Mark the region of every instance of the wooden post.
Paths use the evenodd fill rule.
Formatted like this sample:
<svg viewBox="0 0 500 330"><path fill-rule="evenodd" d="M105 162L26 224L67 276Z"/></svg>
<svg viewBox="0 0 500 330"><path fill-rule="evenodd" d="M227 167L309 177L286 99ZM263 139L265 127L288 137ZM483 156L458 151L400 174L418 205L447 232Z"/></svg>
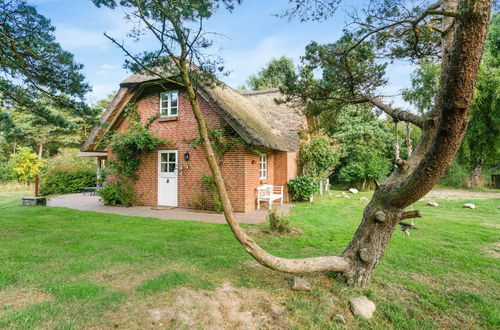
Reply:
<svg viewBox="0 0 500 330"><path fill-rule="evenodd" d="M35 177L35 197L39 197L39 177L37 174Z"/></svg>

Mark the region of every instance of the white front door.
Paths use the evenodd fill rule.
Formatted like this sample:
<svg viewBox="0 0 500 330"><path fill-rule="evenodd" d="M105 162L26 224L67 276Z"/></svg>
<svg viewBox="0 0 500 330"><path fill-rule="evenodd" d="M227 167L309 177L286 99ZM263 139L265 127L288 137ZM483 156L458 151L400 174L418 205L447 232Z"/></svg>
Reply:
<svg viewBox="0 0 500 330"><path fill-rule="evenodd" d="M167 206L172 206L177 207L178 205L178 152L175 150L162 150L158 152L158 205Z"/></svg>

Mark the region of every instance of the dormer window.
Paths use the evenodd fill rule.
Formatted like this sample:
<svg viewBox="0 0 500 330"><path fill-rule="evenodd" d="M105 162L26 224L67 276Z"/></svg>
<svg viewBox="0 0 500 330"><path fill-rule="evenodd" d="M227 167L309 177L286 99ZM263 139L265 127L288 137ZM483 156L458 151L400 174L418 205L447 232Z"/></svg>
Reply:
<svg viewBox="0 0 500 330"><path fill-rule="evenodd" d="M163 117L174 117L178 115L178 91L172 91L168 92L165 92L160 94L160 116Z"/></svg>

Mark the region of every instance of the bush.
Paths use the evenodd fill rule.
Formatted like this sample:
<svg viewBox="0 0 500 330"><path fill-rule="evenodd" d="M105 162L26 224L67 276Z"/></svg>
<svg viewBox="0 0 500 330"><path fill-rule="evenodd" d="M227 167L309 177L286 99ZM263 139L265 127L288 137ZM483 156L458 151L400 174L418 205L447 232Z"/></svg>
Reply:
<svg viewBox="0 0 500 330"><path fill-rule="evenodd" d="M445 186L461 188L465 187L470 173L469 169L465 166L460 164L459 162L455 160L450 165L444 175L439 182L439 184Z"/></svg>
<svg viewBox="0 0 500 330"><path fill-rule="evenodd" d="M87 168L73 167L57 167L47 171L42 178L40 186L40 194L43 195L77 193L82 191L84 187L92 187L96 186L96 171Z"/></svg>
<svg viewBox="0 0 500 330"><path fill-rule="evenodd" d="M314 179L308 176L304 176L302 177L298 177L294 179L288 181L289 191L291 195L293 200L298 201L308 201L313 195L317 190L317 185Z"/></svg>
<svg viewBox="0 0 500 330"><path fill-rule="evenodd" d="M119 181L117 182L113 182L106 185L99 190L99 194L103 201L105 205L123 205L130 206L134 205L136 201L136 197L134 191L133 183L129 182L123 182Z"/></svg>
<svg viewBox="0 0 500 330"><path fill-rule="evenodd" d="M289 220L285 217L281 215L278 215L278 213L276 207L273 207L269 212L267 216L267 220L269 221L269 227L271 231L282 233L289 233L291 230L291 226Z"/></svg>
<svg viewBox="0 0 500 330"><path fill-rule="evenodd" d="M17 176L15 172L8 162L3 164L0 164L0 182L10 182L15 181Z"/></svg>
<svg viewBox="0 0 500 330"><path fill-rule="evenodd" d="M11 155L9 160L8 165L14 172L17 180L24 182L30 182L34 181L36 175L39 175L46 165L44 160L39 159L37 154L34 153L31 148L25 147L20 147L15 153Z"/></svg>

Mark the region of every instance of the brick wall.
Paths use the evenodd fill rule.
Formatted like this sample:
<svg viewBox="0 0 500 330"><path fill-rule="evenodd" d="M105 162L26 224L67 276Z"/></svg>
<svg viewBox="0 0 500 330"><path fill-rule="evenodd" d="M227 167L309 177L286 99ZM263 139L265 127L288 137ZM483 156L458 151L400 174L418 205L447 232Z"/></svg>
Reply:
<svg viewBox="0 0 500 330"><path fill-rule="evenodd" d="M211 175L210 170L201 145L192 148L191 142L198 137L197 124L185 94L180 91L179 96L179 115L173 120L158 119L151 125L151 129L157 137L170 141L167 145L159 146L158 150L178 150L178 207L190 208L192 201L202 190L201 175ZM285 185L291 174L293 167L289 162L295 162L295 153L278 152L268 149L263 149L268 155L268 177L262 181L259 177L259 156L249 151L243 145L237 144L229 152L224 155L219 163L234 210L241 212L246 212L256 208L256 187L263 184L274 184ZM135 191L141 204L146 205L157 205L158 151L141 154L141 166L137 172L138 176L135 186ZM164 90L159 86L154 86L146 89L136 101L138 112L143 122L156 115L159 110L160 93ZM220 129L227 125L218 114L201 96L199 102L208 125L211 129ZM122 131L127 128L127 119L118 124L117 130ZM189 152L190 158L188 162L184 160L184 152ZM279 171L275 173L275 162Z"/></svg>

